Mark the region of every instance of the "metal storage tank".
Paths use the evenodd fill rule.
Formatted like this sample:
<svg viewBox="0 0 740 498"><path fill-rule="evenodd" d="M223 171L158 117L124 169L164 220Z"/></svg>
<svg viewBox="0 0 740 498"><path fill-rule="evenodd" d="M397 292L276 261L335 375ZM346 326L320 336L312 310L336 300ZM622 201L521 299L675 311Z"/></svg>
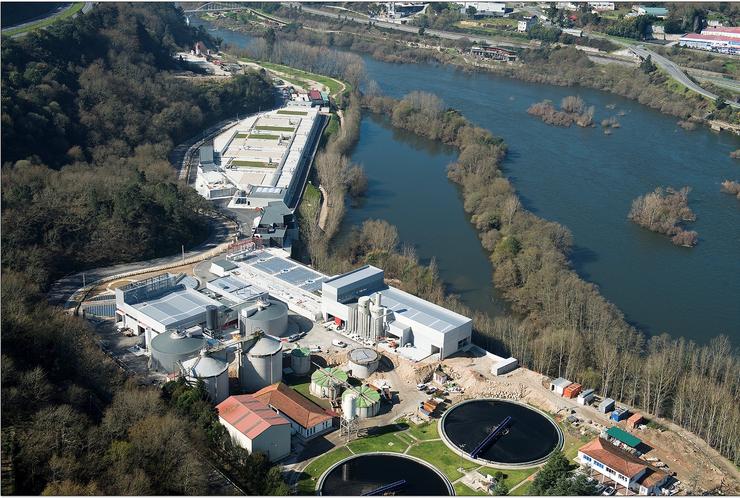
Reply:
<svg viewBox="0 0 740 498"><path fill-rule="evenodd" d="M360 379L367 379L372 373L376 371L379 364L380 356L377 351L366 347L352 349L348 354L348 368L352 373L353 376Z"/></svg>
<svg viewBox="0 0 740 498"><path fill-rule="evenodd" d="M159 334L151 339L151 346L150 367L155 370L170 373L175 373L180 371L179 363L198 356L206 344L204 337L200 336L190 336L181 332L173 331Z"/></svg>
<svg viewBox="0 0 740 498"><path fill-rule="evenodd" d="M206 315L206 329L212 331L216 331L218 328L218 308L213 305L209 305L205 307Z"/></svg>
<svg viewBox="0 0 740 498"><path fill-rule="evenodd" d="M350 421L355 420L357 413L357 394L352 391L348 390L345 396L342 397L342 415L345 420Z"/></svg>
<svg viewBox="0 0 740 498"><path fill-rule="evenodd" d="M349 389L346 390L342 396L343 407L345 398L345 397L356 396L356 416L362 419L372 417L378 414L380 407L380 393L368 385L362 385L362 386Z"/></svg>
<svg viewBox="0 0 740 498"><path fill-rule="evenodd" d="M347 373L339 368L334 367L315 370L311 377L311 382L309 388L310 393L315 396L322 398L326 398L333 400L337 399L341 393L345 384L348 379Z"/></svg>
<svg viewBox="0 0 740 498"><path fill-rule="evenodd" d="M266 334L278 337L285 335L288 331L288 309L287 305L279 301L272 299L260 299L254 307L246 309L242 312L242 321L244 325L244 332L249 335L261 330Z"/></svg>
<svg viewBox="0 0 740 498"><path fill-rule="evenodd" d="M182 362L183 372L187 380L192 382L203 381L210 397L211 401L217 404L225 400L229 395L228 362L208 356L204 351L198 357Z"/></svg>
<svg viewBox="0 0 740 498"><path fill-rule="evenodd" d="M293 349L291 353L291 367L295 375L300 375L298 376L306 375L310 372L311 358L310 349L306 347Z"/></svg>
<svg viewBox="0 0 740 498"><path fill-rule="evenodd" d="M241 364L239 375L240 385L248 392L254 392L264 387L282 381L282 344L277 340L267 336L263 336L257 340L251 348L247 351L242 353Z"/></svg>

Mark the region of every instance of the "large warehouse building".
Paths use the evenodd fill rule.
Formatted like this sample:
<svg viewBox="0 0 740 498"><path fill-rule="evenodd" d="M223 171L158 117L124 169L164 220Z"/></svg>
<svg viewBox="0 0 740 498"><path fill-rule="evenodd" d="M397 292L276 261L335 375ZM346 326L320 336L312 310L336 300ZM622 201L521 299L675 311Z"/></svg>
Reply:
<svg viewBox="0 0 740 498"><path fill-rule="evenodd" d="M265 208L270 202L281 201L294 209L295 193L301 189L320 132L322 120L319 116L317 108L289 105L284 108L250 116L215 138L212 146L202 146L195 187L204 198L211 200L224 199L230 209L246 209Z"/></svg>
<svg viewBox="0 0 740 498"><path fill-rule="evenodd" d="M471 344L472 320L466 317L385 284L383 270L367 265L347 273L322 281L322 312L326 320L333 319L340 324L346 325L347 329L369 339L376 340L381 337L392 337L398 339L402 345L412 345L414 350L412 356L416 359L421 359L437 353L442 360Z"/></svg>

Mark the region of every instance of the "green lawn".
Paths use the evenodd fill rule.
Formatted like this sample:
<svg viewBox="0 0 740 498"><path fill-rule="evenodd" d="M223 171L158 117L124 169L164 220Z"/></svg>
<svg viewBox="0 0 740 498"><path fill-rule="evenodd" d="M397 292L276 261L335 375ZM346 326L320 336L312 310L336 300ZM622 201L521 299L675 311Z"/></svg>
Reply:
<svg viewBox="0 0 740 498"><path fill-rule="evenodd" d="M348 444L349 448L355 453L368 453L385 451L390 452L402 453L408 448L408 444L403 442L396 436L395 432L388 432L375 436L368 436L357 439Z"/></svg>
<svg viewBox="0 0 740 498"><path fill-rule="evenodd" d="M459 496L485 496L488 494L481 491L474 490L470 488L464 484L459 482L454 484L455 494Z"/></svg>
<svg viewBox="0 0 740 498"><path fill-rule="evenodd" d="M248 137L254 139L267 140L276 140L280 139L280 135L264 134L260 133L258 134L252 134Z"/></svg>
<svg viewBox="0 0 740 498"><path fill-rule="evenodd" d="M81 11L85 4L84 2L77 2L57 15L40 20L23 27L13 28L1 31L3 36L13 36L33 30L46 27L60 20L69 18Z"/></svg>
<svg viewBox="0 0 740 498"><path fill-rule="evenodd" d="M307 183L306 188L299 204L299 213L304 218L312 220L316 218L320 209L321 201L321 193L319 189L311 183Z"/></svg>
<svg viewBox="0 0 740 498"><path fill-rule="evenodd" d="M342 447L333 450L314 460L305 468L297 484L299 494L308 494L313 495L320 476L330 467L339 461L352 455L349 449Z"/></svg>
<svg viewBox="0 0 740 498"><path fill-rule="evenodd" d="M289 115L304 116L306 116L308 112L300 111L279 110L277 110L277 114Z"/></svg>
<svg viewBox="0 0 740 498"><path fill-rule="evenodd" d="M324 399L316 397L310 394L309 387L310 389L310 381L306 381L296 384L289 384L292 388L301 394L308 399L325 409L331 409L331 403L328 399Z"/></svg>
<svg viewBox="0 0 740 498"><path fill-rule="evenodd" d="M331 95L336 96L342 89L342 82L333 78L318 74L309 72L288 66L266 62L259 62L259 64L268 69L284 73L295 78L305 78L316 82L328 88ZM350 90L350 86L345 83L346 90Z"/></svg>
<svg viewBox="0 0 740 498"><path fill-rule="evenodd" d="M461 466L467 469L472 469L479 466L467 460L461 459L461 456L452 452L442 441L420 442L408 451L408 454L424 460L435 466L446 475L452 481L456 480L463 475L456 469Z"/></svg>
<svg viewBox="0 0 740 498"><path fill-rule="evenodd" d="M538 468L508 470L485 467L480 467L479 472L484 475L488 474L493 476L497 472L501 472L506 476L504 481L508 488L512 488L536 472Z"/></svg>
<svg viewBox="0 0 740 498"><path fill-rule="evenodd" d="M418 425L416 425L409 423L410 428L408 432L412 435L417 439L422 441L441 438L438 432L438 425L436 421L433 421Z"/></svg>
<svg viewBox="0 0 740 498"><path fill-rule="evenodd" d="M399 432L395 433L395 436L407 444L407 446L412 444L416 442L406 431L402 431L404 432Z"/></svg>
<svg viewBox="0 0 740 498"><path fill-rule="evenodd" d="M269 126L255 126L255 129L265 131L273 131L292 132L294 131L294 127Z"/></svg>
<svg viewBox="0 0 740 498"><path fill-rule="evenodd" d="M520 496L530 495L530 492L531 482L527 482L516 489L510 492L509 495Z"/></svg>
<svg viewBox="0 0 740 498"><path fill-rule="evenodd" d="M269 168L274 168L276 167L268 163L255 161L237 160L232 160L231 165L241 167Z"/></svg>

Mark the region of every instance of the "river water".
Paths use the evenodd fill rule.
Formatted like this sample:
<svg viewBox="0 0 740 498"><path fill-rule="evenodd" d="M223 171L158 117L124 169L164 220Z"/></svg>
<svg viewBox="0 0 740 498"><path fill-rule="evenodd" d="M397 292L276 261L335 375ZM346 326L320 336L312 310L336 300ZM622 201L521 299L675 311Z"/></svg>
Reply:
<svg viewBox="0 0 740 498"><path fill-rule="evenodd" d="M574 235L573 266L583 278L598 285L603 295L623 311L629 321L649 333L667 332L703 343L722 332L740 344L740 201L719 191L723 179L740 179L740 162L729 157L730 151L740 148L740 137L714 133L705 128L687 132L676 125L676 119L629 100L600 91L526 83L488 74L468 74L449 67L418 64L391 64L364 57L369 78L377 81L384 93L397 98L413 90L432 91L477 124L504 138L510 149L502 168L516 188L525 207L543 218L564 224ZM499 309L490 282L491 266L462 208L459 190L445 178L445 165L455 159L454 151L390 128L385 120L366 115L362 120L361 137L351 159L364 165L370 184L367 201L347 213L347 222L355 223L367 218L383 218L397 225L402 241L414 245L422 259L436 257L442 279L471 306L489 311ZM692 187L689 202L698 219L687 227L699 232L699 245L690 249L674 246L667 237L644 230L626 219L632 200L659 186ZM605 136L601 128L560 128L547 125L525 112L532 103L547 99L557 102L573 93L581 96L588 104L596 107L595 121L616 115L622 127ZM242 46L250 42L250 36L220 29L211 32L229 43Z"/></svg>

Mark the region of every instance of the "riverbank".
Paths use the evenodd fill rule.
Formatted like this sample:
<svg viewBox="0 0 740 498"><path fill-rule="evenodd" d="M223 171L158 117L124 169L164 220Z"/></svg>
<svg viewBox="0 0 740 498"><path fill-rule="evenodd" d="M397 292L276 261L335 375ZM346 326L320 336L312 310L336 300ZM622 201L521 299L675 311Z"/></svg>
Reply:
<svg viewBox="0 0 740 498"><path fill-rule="evenodd" d="M520 61L513 63L483 61L464 54L460 42L391 31L347 21L331 20L284 7L278 14L304 28L283 30L278 33L282 40L300 41L307 44L331 47L367 54L381 61L395 63L435 63L451 65L466 71L485 71L524 81L563 86L578 86L605 91L637 101L644 105L685 120L710 125L709 121L720 120L740 125L740 113L726 106L720 110L714 102L702 97L671 79L665 72L654 68L647 72L641 67L628 67L618 64L596 64L589 58L589 54L571 46L559 47L546 45L541 48L519 50ZM209 21L233 30L248 32L259 36L264 31L261 27L226 18L216 18Z"/></svg>

